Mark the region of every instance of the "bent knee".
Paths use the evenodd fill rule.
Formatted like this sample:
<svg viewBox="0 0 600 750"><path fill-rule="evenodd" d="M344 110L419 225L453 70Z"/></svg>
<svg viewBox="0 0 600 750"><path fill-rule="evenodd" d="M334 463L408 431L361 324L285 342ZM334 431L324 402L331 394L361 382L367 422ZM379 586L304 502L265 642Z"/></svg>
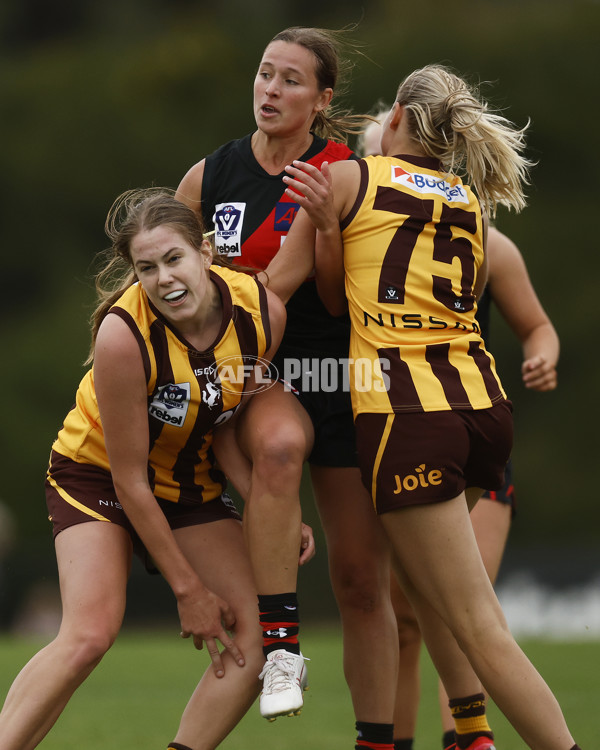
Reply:
<svg viewBox="0 0 600 750"><path fill-rule="evenodd" d="M63 645L66 644L67 658L75 672L95 667L100 661L113 644L117 634L101 629L89 629L84 632L80 631L75 634L71 632L62 634Z"/></svg>
<svg viewBox="0 0 600 750"><path fill-rule="evenodd" d="M389 599L384 594L387 588L376 572L360 565L351 564L336 567L332 566L331 575L332 587L340 610L347 610L355 612L372 613L389 604Z"/></svg>

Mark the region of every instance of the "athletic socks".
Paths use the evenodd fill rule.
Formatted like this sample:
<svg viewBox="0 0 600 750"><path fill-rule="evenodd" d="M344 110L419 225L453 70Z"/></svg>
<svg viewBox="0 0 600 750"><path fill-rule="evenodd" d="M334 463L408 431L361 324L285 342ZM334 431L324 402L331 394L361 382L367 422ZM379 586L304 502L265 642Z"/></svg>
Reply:
<svg viewBox="0 0 600 750"><path fill-rule="evenodd" d="M175 742L171 742L167 749L168 750L192 750L192 749L185 745L178 743Z"/></svg>
<svg viewBox="0 0 600 750"><path fill-rule="evenodd" d="M394 739L393 746L395 750L413 750L414 738L404 738L400 739Z"/></svg>
<svg viewBox="0 0 600 750"><path fill-rule="evenodd" d="M258 599L261 625L263 630L263 650L265 657L270 653L278 649L284 649L296 655L300 655L300 647L298 642L299 620L297 596L295 592L272 595L259 595Z"/></svg>
<svg viewBox="0 0 600 750"><path fill-rule="evenodd" d="M456 742L455 735L455 730L449 730L443 733L442 740L442 750L447 750L450 746Z"/></svg>
<svg viewBox="0 0 600 750"><path fill-rule="evenodd" d="M478 693L467 697L449 700L449 705L455 724L455 740L458 750L466 750L477 737L486 737L492 740L494 736L487 722L485 704L485 697L483 693Z"/></svg>
<svg viewBox="0 0 600 750"><path fill-rule="evenodd" d="M393 729L393 724L373 723L356 721L357 738L355 750L394 750Z"/></svg>

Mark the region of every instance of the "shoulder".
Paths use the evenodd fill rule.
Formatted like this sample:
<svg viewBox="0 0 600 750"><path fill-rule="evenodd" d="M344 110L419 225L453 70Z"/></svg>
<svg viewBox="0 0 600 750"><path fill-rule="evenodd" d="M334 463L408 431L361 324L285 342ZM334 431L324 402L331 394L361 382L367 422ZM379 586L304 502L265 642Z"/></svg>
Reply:
<svg viewBox="0 0 600 750"><path fill-rule="evenodd" d="M99 327L95 343L94 362L94 370L97 371L101 367L110 369L114 367L124 369L142 362L139 344L131 328L120 315L108 313Z"/></svg>
<svg viewBox="0 0 600 750"><path fill-rule="evenodd" d="M315 166L320 167L323 162L334 162L352 159L354 155L351 149L345 144L315 136L311 147L303 160Z"/></svg>
<svg viewBox="0 0 600 750"><path fill-rule="evenodd" d="M361 182L361 164L363 160L348 160L336 162L330 165L330 168L335 205L340 217L345 215L356 198Z"/></svg>
<svg viewBox="0 0 600 750"><path fill-rule="evenodd" d="M328 140L324 149L323 152L325 156L324 160L335 161L355 160L356 158L354 153L346 144L340 143L334 141Z"/></svg>
<svg viewBox="0 0 600 750"><path fill-rule="evenodd" d="M512 268L524 266L525 265L523 257L517 245L508 237L493 226L489 226L488 231L486 247L488 258L490 281L495 276L503 274Z"/></svg>
<svg viewBox="0 0 600 750"><path fill-rule="evenodd" d="M181 181L175 193L175 199L183 203L195 211L199 211L201 206L201 199L206 160L202 159L188 170Z"/></svg>
<svg viewBox="0 0 600 750"><path fill-rule="evenodd" d="M198 211L206 190L206 184L212 185L217 174L233 159L235 163L239 163L239 159L249 146L250 135L243 138L230 141L224 144L192 166L185 175L178 186L175 198L188 205L194 210Z"/></svg>

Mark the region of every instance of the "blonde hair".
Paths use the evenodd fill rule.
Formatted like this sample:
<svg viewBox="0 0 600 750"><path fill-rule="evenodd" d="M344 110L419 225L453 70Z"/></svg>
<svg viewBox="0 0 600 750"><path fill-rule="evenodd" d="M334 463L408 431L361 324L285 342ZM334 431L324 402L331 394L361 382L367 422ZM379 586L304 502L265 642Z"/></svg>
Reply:
<svg viewBox="0 0 600 750"><path fill-rule="evenodd" d="M200 252L206 236L201 216L174 198L174 191L163 188L131 189L118 196L110 208L105 223L105 232L111 242L111 246L96 257L101 267L95 276L97 302L90 318L91 332L91 348L85 364L90 364L93 360L94 347L99 327L110 308L125 291L137 281L131 258L131 242L141 231L149 231L159 226L168 225L174 229L193 247ZM213 263L225 265L215 254L213 249Z"/></svg>
<svg viewBox="0 0 600 750"><path fill-rule="evenodd" d="M529 170L534 164L522 155L525 145L525 132L529 125L519 129L503 116L489 111L488 104L481 99L478 89L470 86L462 79L442 65L430 65L414 71L399 85L396 100L409 116L409 129L413 138L428 155L438 159L449 174L466 174L477 193L484 209L493 217L499 203L520 212L526 205L524 188L529 182Z"/></svg>
<svg viewBox="0 0 600 750"><path fill-rule="evenodd" d="M315 59L315 73L319 90L331 88L337 97L346 93L349 85L353 63L341 54L343 50L350 47L355 52L359 52L356 44L343 37L352 27L336 30L297 26L288 28L275 35L269 43L282 41L302 46L312 53ZM350 110L337 108L331 105L316 114L311 130L318 136L347 144L348 135L359 133L364 126L365 116L353 114Z"/></svg>

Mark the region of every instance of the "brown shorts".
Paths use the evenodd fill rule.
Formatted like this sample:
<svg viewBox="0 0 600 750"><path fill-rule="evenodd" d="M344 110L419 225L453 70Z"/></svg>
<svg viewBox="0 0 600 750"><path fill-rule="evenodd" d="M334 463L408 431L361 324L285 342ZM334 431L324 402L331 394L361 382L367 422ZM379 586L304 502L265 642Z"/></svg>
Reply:
<svg viewBox="0 0 600 750"><path fill-rule="evenodd" d="M452 499L470 486L495 491L503 486L505 469L512 447L512 404L503 402L488 409L426 412L414 412L403 414L364 413L357 416L356 424L359 461L363 483L371 494L376 511L380 514L405 506L439 502Z"/></svg>
<svg viewBox="0 0 600 750"><path fill-rule="evenodd" d="M68 527L95 520L114 523L126 528L131 535L136 553L146 562L147 555L135 531L117 498L110 473L94 465L76 462L52 450L50 462L45 484L46 500L54 537ZM205 503L181 504L156 498L171 528L176 529L228 518L240 520L240 516L228 495L224 493L218 497Z"/></svg>

